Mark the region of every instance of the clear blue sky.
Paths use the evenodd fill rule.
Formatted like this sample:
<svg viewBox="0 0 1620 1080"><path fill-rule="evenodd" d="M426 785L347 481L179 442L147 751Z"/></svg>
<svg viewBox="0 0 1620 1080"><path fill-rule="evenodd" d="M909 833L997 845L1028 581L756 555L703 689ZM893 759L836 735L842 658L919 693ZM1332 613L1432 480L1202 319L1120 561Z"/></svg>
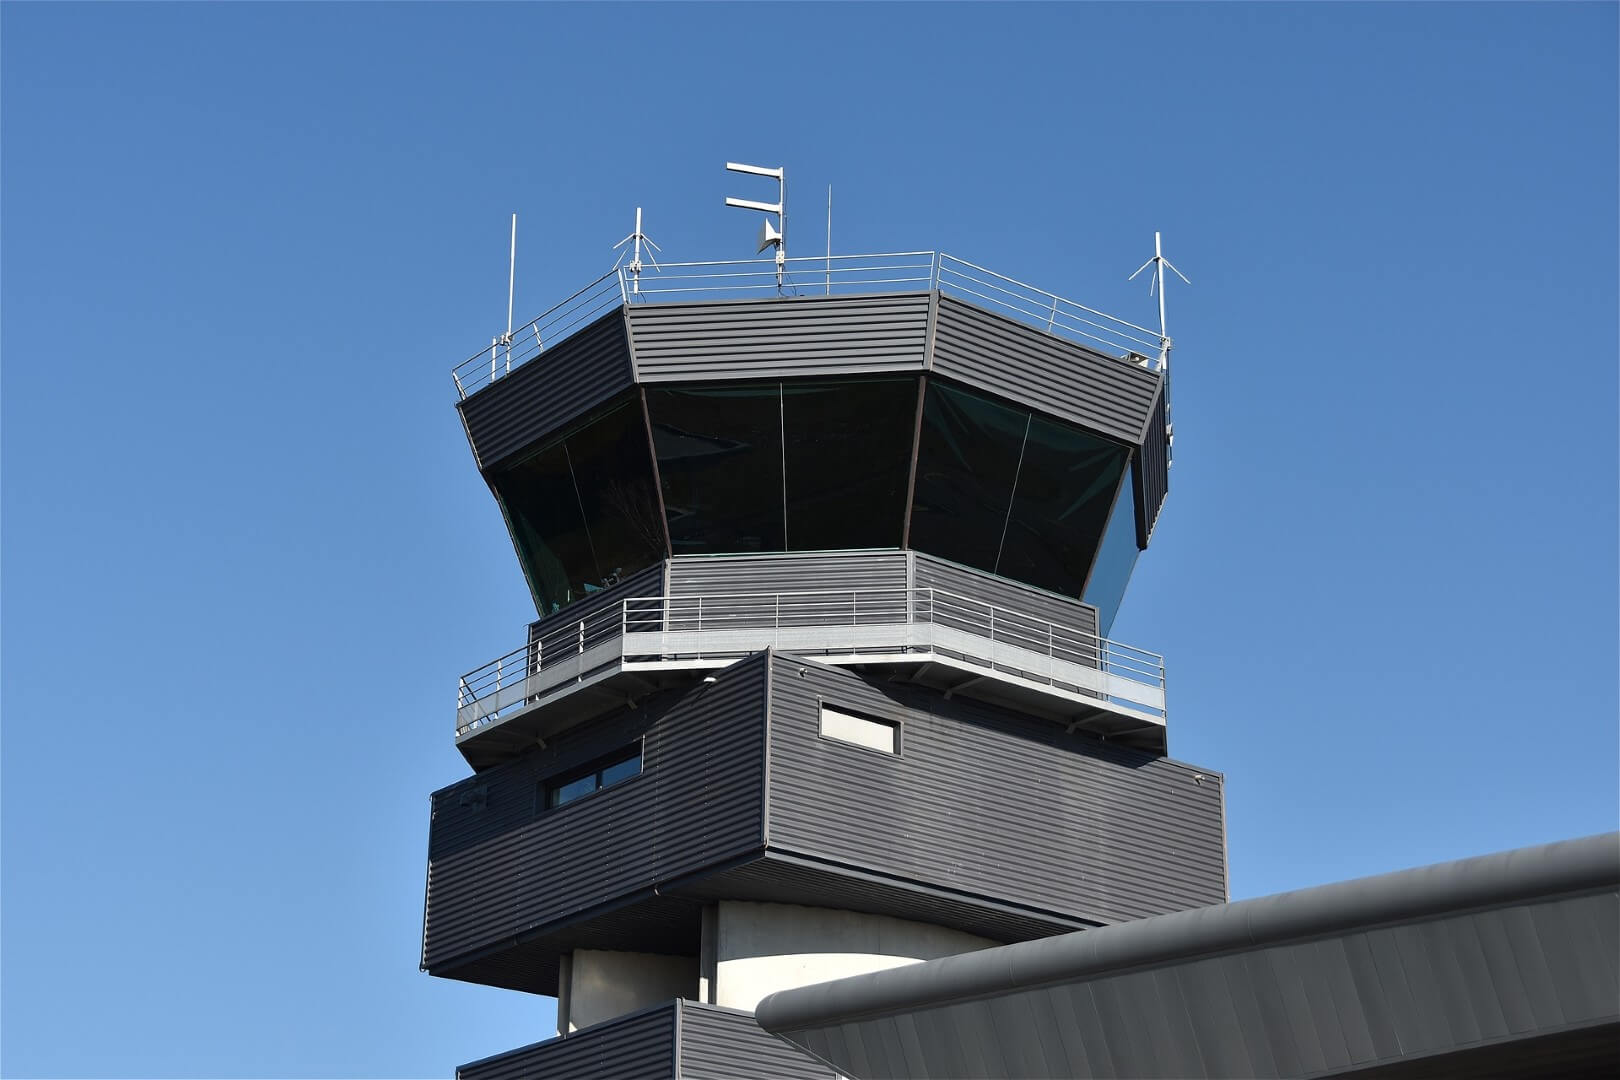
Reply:
<svg viewBox="0 0 1620 1080"><path fill-rule="evenodd" d="M1611 4L918 7L124 6L6 4L0 14L0 197L3 201L3 1058L6 1076L428 1076L547 1035L552 1003L417 973L429 792L466 774L451 742L455 676L520 643L532 609L506 535L457 422L448 370L504 324L507 214L519 212L518 316L536 313L607 268L638 204L670 259L742 257L756 224L723 204L726 159L785 164L812 252L826 184L835 184L837 250L938 248L1141 321L1152 317L1146 290L1125 282L1158 230L1195 287L1172 290L1178 452L1167 508L1113 634L1168 656L1173 753L1227 775L1232 894L1243 897L1616 827L1617 7Z"/></svg>

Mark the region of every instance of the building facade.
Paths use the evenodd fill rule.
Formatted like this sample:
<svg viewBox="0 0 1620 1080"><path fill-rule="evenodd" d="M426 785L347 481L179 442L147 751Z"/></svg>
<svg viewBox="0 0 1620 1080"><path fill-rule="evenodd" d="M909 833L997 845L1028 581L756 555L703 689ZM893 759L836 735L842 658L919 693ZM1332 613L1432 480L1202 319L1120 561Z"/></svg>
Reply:
<svg viewBox="0 0 1620 1080"><path fill-rule="evenodd" d="M1223 777L1169 757L1163 659L1106 637L1139 552L1147 547L1169 484L1169 340L944 255L828 260L825 280L760 296L696 263L650 278L613 273L457 370L458 406L478 468L500 507L539 615L520 646L460 680L455 739L472 773L433 795L422 965L431 974L558 998L556 1035L460 1068L460 1077L834 1075L830 1066L757 1026L753 1008L776 991L1224 902L1227 897Z"/></svg>

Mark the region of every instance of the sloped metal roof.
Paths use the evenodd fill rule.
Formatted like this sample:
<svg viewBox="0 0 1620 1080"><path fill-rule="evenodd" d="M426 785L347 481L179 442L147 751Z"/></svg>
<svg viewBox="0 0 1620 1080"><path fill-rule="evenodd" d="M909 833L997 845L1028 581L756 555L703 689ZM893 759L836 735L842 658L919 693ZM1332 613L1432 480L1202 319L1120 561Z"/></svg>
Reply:
<svg viewBox="0 0 1620 1080"><path fill-rule="evenodd" d="M1620 834L1606 834L1167 915L959 956L774 994L757 1007L758 1022L852 1077L1350 1076L1620 1074Z"/></svg>

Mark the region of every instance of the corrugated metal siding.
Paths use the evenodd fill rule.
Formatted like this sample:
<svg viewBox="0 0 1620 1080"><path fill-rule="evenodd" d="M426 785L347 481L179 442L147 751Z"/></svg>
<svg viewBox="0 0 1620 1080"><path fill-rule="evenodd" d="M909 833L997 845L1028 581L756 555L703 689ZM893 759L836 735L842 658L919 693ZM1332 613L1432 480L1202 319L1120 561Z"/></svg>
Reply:
<svg viewBox="0 0 1620 1080"><path fill-rule="evenodd" d="M529 640L531 644L560 627L579 623L599 611L619 604L627 598L660 597L664 594L665 562L660 561L629 576L616 585L588 595L554 614L529 624Z"/></svg>
<svg viewBox="0 0 1620 1080"><path fill-rule="evenodd" d="M771 703L770 847L1086 920L1112 922L1219 902L1226 898L1220 777L1174 761L1065 733L1061 727L910 687L867 681L856 673L778 656ZM900 753L892 757L819 737L819 703L901 724Z"/></svg>
<svg viewBox="0 0 1620 1080"><path fill-rule="evenodd" d="M760 1029L751 1013L688 1001L681 1001L680 1043L678 1050L678 1076L683 1080L735 1080L747 1077L768 1077L774 1080L832 1080L836 1075L831 1068L817 1061L793 1045Z"/></svg>
<svg viewBox="0 0 1620 1080"><path fill-rule="evenodd" d="M714 618L723 618L727 627L771 626L784 610L777 601L758 596L715 604L714 597L785 593L827 593L825 603L841 612L847 607L853 620L867 624L904 619L904 590L908 584L908 556L904 550L878 551L791 553L774 555L686 556L673 558L669 563L670 629L696 629L697 606L695 601L682 602L681 597L704 597L703 612L706 626ZM800 604L788 603L788 611L812 614L816 602L806 597Z"/></svg>
<svg viewBox="0 0 1620 1080"><path fill-rule="evenodd" d="M1146 549L1168 491L1170 451L1167 432L1167 405L1168 387L1167 383L1157 398L1150 414L1140 453L1132 471L1133 494L1135 498L1138 548Z"/></svg>
<svg viewBox="0 0 1620 1080"><path fill-rule="evenodd" d="M616 309L535 358L458 403L477 463L485 472L633 385L623 311Z"/></svg>
<svg viewBox="0 0 1620 1080"><path fill-rule="evenodd" d="M456 1080L573 1080L584 1076L601 1080L643 1080L676 1077L676 1020L679 1002L672 1002L598 1024L573 1033L458 1067Z"/></svg>
<svg viewBox="0 0 1620 1080"><path fill-rule="evenodd" d="M970 1002L955 1002L792 1033L794 1039L863 1075L1019 1077L1208 1076L1212 1077L1612 1075L1617 1053L1613 1026L1620 1017L1620 970L1614 938L1620 907L1613 891L1415 921L1085 978ZM1568 1074L1555 1067L1560 1041L1539 1044L1536 1036L1577 1032L1607 1026L1605 1040L1572 1040ZM1476 1051L1491 1045L1498 1050L1482 1060Z"/></svg>
<svg viewBox="0 0 1620 1080"><path fill-rule="evenodd" d="M760 848L763 842L763 736L767 670L764 655L729 667L714 684L645 700L639 709L627 710L577 729L523 759L492 768L435 795L425 933L425 964L433 972L502 942L643 889ZM553 811L540 811L540 783L641 736L644 740L642 775ZM483 808L462 802L462 792L484 786L487 792Z"/></svg>
<svg viewBox="0 0 1620 1080"><path fill-rule="evenodd" d="M629 323L637 380L644 383L692 380L753 379L923 370L930 294L915 294L640 305L629 308Z"/></svg>
<svg viewBox="0 0 1620 1080"><path fill-rule="evenodd" d="M917 588L935 588L1015 611L1095 637L1098 633L1099 620L1096 608L1079 600L958 564L923 552L914 552L914 580Z"/></svg>
<svg viewBox="0 0 1620 1080"><path fill-rule="evenodd" d="M1137 446L1160 380L1157 373L1068 342L948 296L940 296L930 370L936 374L1029 406L1131 445Z"/></svg>

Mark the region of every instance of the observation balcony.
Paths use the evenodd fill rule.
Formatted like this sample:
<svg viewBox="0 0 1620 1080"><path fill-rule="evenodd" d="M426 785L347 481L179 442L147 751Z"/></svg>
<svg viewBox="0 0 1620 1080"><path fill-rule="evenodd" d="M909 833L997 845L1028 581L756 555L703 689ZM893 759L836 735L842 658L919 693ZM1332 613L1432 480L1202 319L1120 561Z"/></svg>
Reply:
<svg viewBox="0 0 1620 1080"><path fill-rule="evenodd" d="M458 681L456 742L475 768L502 760L512 752L650 691L685 682L768 648L832 665L883 671L886 676L1028 713L1144 749L1166 749L1165 675L1162 656L1099 636L1094 608L913 552L891 552L677 559L637 576L590 602L533 625L528 643L467 673ZM839 580L894 580L901 584L842 588L795 588L787 584ZM642 595L640 590L662 586L662 595Z"/></svg>

